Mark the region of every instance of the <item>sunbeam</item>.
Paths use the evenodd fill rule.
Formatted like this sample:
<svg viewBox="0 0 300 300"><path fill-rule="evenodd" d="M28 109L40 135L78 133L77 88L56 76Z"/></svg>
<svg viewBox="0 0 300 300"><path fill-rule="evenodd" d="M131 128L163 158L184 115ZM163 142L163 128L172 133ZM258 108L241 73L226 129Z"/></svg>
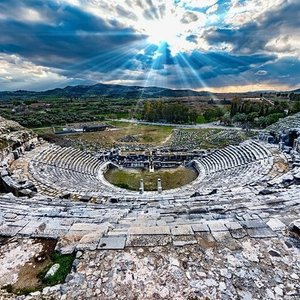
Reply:
<svg viewBox="0 0 300 300"><path fill-rule="evenodd" d="M39 89L37 74L30 79L23 75L22 70L18 70L20 62L27 62L32 69L49 68L49 72L44 72L45 76L43 86L48 82L49 86L53 86L52 77L61 78L70 84L98 82L103 82L145 86L157 86L181 89L190 88L198 90L205 89L229 90L234 87L251 86L259 88L263 86L275 88L285 86L296 87L299 81L300 59L299 43L300 37L296 13L300 9L298 0L284 1L280 0L252 1L237 0L233 1L221 0L207 0L203 1L185 0L164 1L160 0L118 0L114 1L98 0L45 0L42 5L37 5L35 1L24 1L18 4L16 0L0 2L0 54L2 58L0 68L3 75L0 80L9 90L14 89L14 85L19 88L31 86L34 90Z"/></svg>

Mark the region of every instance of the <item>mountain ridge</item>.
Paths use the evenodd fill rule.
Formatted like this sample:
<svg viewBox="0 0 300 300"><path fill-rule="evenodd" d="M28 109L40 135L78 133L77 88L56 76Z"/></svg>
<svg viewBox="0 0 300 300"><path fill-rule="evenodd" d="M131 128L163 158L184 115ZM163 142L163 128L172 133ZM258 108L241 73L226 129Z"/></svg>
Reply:
<svg viewBox="0 0 300 300"><path fill-rule="evenodd" d="M125 86L127 85L109 84L98 83L93 85L83 85L67 86L63 88L58 88L42 91L29 91L25 90L9 91L0 91L0 99L11 98L30 98L50 96L57 97L75 97L79 98L86 97L95 97L99 96L113 98L113 97L124 98L149 98L172 97L206 96L222 94L235 94L233 93L212 93L208 91L197 91L190 89L174 89L159 87ZM234 93L237 94L254 94L264 91L250 91L243 93ZM287 93L300 93L300 89L296 89L291 91Z"/></svg>

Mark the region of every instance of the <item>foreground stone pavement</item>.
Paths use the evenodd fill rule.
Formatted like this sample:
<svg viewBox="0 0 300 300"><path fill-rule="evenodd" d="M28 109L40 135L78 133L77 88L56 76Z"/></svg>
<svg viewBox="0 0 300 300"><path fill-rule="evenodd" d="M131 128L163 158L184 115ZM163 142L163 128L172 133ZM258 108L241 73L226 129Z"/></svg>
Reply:
<svg viewBox="0 0 300 300"><path fill-rule="evenodd" d="M49 262L46 257L55 250L62 254L74 254L76 258L73 263L71 272L63 283L21 296L14 295L4 289L0 289L0 299L57 299L61 300L82 299L127 299L131 300L158 299L206 300L221 299L300 299L300 219L300 160L299 149L285 153L276 146L253 141L245 142L242 146L230 147L217 151L198 161L199 177L192 184L160 194L150 193L139 194L110 186L103 182L102 169L106 162L100 162L89 154L70 148L62 148L44 143L23 128L10 129L14 124L0 119L0 131L7 142L1 153L0 232L0 287L14 285L20 290L36 279L37 268L45 268Z"/></svg>
<svg viewBox="0 0 300 300"><path fill-rule="evenodd" d="M28 296L14 296L2 293L1 299L188 299L192 300L199 299L299 299L300 293L299 277L300 271L300 241L287 232L283 232L272 238L251 238L247 237L236 239L225 235L217 242L210 233L199 233L189 240L190 244L180 247L170 245L154 247L127 247L123 250L112 250L78 251L73 266L73 271L67 276L66 283L52 287L46 287L43 291L33 293ZM188 240L188 236L184 237Z"/></svg>
<svg viewBox="0 0 300 300"><path fill-rule="evenodd" d="M123 251L86 252L78 262L77 271L68 277L68 283L62 289L68 299L76 298L105 299L254 299L262 298L267 299L299 299L300 292L299 285L299 251L293 241L286 239L287 244L282 240L277 238L264 240L244 239L240 241L227 239L222 243L214 243L212 238L208 236L204 239L200 236L196 236L197 243L189 246L181 247L130 248Z"/></svg>

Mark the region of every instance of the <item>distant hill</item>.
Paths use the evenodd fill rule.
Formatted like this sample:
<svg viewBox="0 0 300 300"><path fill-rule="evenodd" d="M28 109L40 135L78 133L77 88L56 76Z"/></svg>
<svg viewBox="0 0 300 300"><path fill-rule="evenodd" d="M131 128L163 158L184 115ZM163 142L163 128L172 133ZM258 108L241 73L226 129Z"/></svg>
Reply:
<svg viewBox="0 0 300 300"><path fill-rule="evenodd" d="M0 99L13 99L22 98L22 99L46 97L94 97L99 96L115 98L144 98L167 97L176 97L199 96L208 96L211 94L208 92L199 92L191 90L176 90L164 88L156 87L151 87L129 86L119 85L103 84L99 83L91 86L86 85L68 86L64 88L58 88L50 90L40 92L26 91L22 90L11 92L8 91L0 92Z"/></svg>
<svg viewBox="0 0 300 300"><path fill-rule="evenodd" d="M299 94L300 92L300 88L292 91L291 92Z"/></svg>
<svg viewBox="0 0 300 300"><path fill-rule="evenodd" d="M205 91L197 91L186 89L181 90L156 87L151 87L131 86L107 84L98 83L94 85L86 85L68 86L64 88L58 88L39 92L20 90L12 92L6 91L0 92L0 100L11 99L38 99L49 97L64 97L69 98L73 97L80 98L95 97L124 98L148 98L171 97L189 97L193 96L204 97L211 97L212 93ZM231 98L236 95L243 97L259 97L260 92L266 92L268 91L248 91L250 92L238 93L215 93L216 96L221 99L226 98ZM288 93L292 92L296 93L300 93L300 88L293 91L284 91L284 93ZM269 91L267 93L278 93L278 91Z"/></svg>

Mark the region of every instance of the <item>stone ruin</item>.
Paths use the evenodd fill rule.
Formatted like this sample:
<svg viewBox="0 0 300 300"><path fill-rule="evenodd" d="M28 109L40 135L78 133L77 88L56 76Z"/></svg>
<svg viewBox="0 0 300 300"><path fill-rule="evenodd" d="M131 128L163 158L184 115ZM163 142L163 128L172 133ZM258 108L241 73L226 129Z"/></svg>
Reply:
<svg viewBox="0 0 300 300"><path fill-rule="evenodd" d="M41 251L36 239L52 239L56 251L63 254L72 253L76 255L71 272L62 283L26 295L18 296L4 289L0 291L0 299L229 299L300 299L299 275L300 271L300 223L299 219L300 203L300 188L299 147L294 137L293 147L276 143L267 143L267 131L257 139L248 140L240 144L213 151L208 156L195 158L192 162L199 174L198 178L188 185L173 190L141 193L129 191L111 185L104 178L103 174L110 161L76 149L50 144L38 139L34 134L15 123L1 118L0 127L2 145L1 156L0 231L0 263L5 268L0 268L0 287L12 285L20 280L22 266ZM274 126L271 131L279 136L285 134L278 123L278 130ZM300 121L300 115L295 115L293 120ZM291 129L300 128L291 124Z"/></svg>

